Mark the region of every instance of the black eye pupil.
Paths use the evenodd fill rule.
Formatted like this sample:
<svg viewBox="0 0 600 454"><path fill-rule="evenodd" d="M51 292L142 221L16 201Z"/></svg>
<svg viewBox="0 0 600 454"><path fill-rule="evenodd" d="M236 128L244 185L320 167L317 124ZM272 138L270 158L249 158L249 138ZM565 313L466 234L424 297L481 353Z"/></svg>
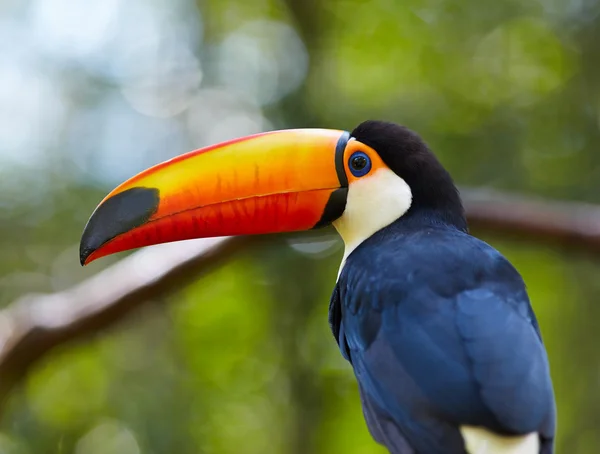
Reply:
<svg viewBox="0 0 600 454"><path fill-rule="evenodd" d="M363 156L357 156L352 159L352 165L353 169L357 170L361 170L365 168L367 164L367 159Z"/></svg>

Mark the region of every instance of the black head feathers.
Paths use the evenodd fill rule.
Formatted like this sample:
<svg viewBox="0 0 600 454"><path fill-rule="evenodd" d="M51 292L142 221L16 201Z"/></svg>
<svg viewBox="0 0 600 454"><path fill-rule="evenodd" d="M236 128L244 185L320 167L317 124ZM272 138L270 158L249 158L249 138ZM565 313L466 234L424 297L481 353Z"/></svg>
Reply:
<svg viewBox="0 0 600 454"><path fill-rule="evenodd" d="M409 217L419 213L430 213L439 218L444 222L453 225L461 230L467 231L467 225L459 193L450 175L418 134L403 126L388 122L370 120L362 123L354 129L351 134L355 139L373 148L389 168L404 180L411 189L413 199L411 207L404 217Z"/></svg>

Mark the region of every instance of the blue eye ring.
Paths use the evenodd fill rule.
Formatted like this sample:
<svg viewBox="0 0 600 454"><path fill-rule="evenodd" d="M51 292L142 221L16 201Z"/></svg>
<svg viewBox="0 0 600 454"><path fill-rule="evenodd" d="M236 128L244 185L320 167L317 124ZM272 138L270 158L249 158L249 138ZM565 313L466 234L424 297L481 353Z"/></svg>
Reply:
<svg viewBox="0 0 600 454"><path fill-rule="evenodd" d="M350 157L348 161L348 166L352 174L356 177L361 177L369 173L372 166L370 157L366 153L359 151L353 153Z"/></svg>

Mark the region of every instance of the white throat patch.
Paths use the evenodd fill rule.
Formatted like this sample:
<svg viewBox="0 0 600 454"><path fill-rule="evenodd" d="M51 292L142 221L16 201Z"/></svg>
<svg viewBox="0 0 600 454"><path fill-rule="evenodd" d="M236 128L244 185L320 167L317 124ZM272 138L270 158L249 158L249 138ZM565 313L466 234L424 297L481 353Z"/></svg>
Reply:
<svg viewBox="0 0 600 454"><path fill-rule="evenodd" d="M371 174L354 181L349 185L346 205L343 215L333 223L345 244L345 250L338 277L349 254L366 239L382 228L388 225L403 215L410 208L412 200L412 193L410 188L404 180L388 168L381 168Z"/></svg>

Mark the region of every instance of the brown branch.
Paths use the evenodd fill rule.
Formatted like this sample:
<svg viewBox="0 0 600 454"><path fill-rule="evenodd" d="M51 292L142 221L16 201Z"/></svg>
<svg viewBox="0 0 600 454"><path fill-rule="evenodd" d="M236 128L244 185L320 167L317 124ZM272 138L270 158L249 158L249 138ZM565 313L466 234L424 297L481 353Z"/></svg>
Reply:
<svg viewBox="0 0 600 454"><path fill-rule="evenodd" d="M16 301L0 312L0 411L9 392L24 376L32 365L54 347L96 332L113 324L144 303L172 292L204 273L221 264L251 241L250 237L237 237L199 240L168 244L142 250L133 254L68 290L54 294L26 296Z"/></svg>
<svg viewBox="0 0 600 454"><path fill-rule="evenodd" d="M174 291L204 273L223 263L254 240L248 237L199 240L152 247L135 253L69 290L49 295L32 295L21 298L0 312L0 408L11 389L20 382L32 365L54 347L99 331L113 324L146 302ZM539 241L547 241L600 252L600 206L572 203L545 201L481 190L462 190L470 224L476 230L516 235Z"/></svg>
<svg viewBox="0 0 600 454"><path fill-rule="evenodd" d="M493 232L525 239L597 252L600 252L600 206L584 203L549 201L537 198L527 198L522 196L481 189L463 189L461 192L467 213L471 230Z"/></svg>

